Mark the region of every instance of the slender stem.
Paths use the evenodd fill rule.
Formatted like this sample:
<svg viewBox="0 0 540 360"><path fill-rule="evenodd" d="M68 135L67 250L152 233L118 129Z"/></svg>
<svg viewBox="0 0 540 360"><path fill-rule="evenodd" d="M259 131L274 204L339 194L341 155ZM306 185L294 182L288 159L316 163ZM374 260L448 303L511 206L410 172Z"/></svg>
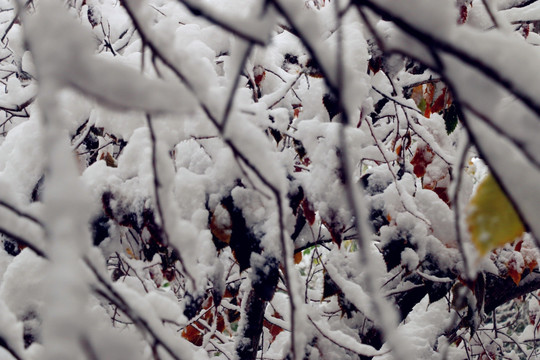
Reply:
<svg viewBox="0 0 540 360"><path fill-rule="evenodd" d="M42 228L46 228L42 221L34 216L27 213L21 211L12 205L2 200L0 200L0 206L2 206L19 216L31 221Z"/></svg>
<svg viewBox="0 0 540 360"><path fill-rule="evenodd" d="M165 246L171 246L169 236L167 231L166 222L159 192L159 188L162 186L159 180L157 165L158 160L157 157L157 140L153 128L151 116L150 114L146 114L146 120L150 135L152 146L152 165L154 185L154 194L156 205L156 209L158 213L161 224L162 234ZM178 250L178 260L184 274L190 281L193 287L195 287L195 279L186 267L181 254Z"/></svg>

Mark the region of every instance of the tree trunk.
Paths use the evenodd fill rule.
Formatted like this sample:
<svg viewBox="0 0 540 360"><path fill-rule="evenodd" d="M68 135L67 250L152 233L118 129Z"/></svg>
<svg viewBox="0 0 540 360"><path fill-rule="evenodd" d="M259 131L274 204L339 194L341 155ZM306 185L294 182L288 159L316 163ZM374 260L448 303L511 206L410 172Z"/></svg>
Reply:
<svg viewBox="0 0 540 360"><path fill-rule="evenodd" d="M246 315L245 324L240 339L238 340L236 349L239 359L244 360L255 360L263 328L264 314L267 302L261 299L256 293L254 289L252 289L249 294L246 300L247 301L245 317Z"/></svg>

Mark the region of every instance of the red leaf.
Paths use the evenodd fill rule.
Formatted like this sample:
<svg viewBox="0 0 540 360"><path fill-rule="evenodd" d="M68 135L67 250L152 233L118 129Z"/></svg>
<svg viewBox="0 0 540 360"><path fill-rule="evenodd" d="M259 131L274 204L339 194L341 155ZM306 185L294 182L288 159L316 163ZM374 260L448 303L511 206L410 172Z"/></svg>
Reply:
<svg viewBox="0 0 540 360"><path fill-rule="evenodd" d="M463 24L466 22L468 15L468 10L466 5L462 5L460 8L460 16L458 20L458 24Z"/></svg>
<svg viewBox="0 0 540 360"><path fill-rule="evenodd" d="M257 86L260 86L261 82L264 80L266 73L266 72L262 66L259 65L255 67L253 71L254 73L254 80Z"/></svg>
<svg viewBox="0 0 540 360"><path fill-rule="evenodd" d="M436 99L431 107L431 113L437 113L443 110L445 105L445 100L447 93L447 88L444 88L438 98Z"/></svg>
<svg viewBox="0 0 540 360"><path fill-rule="evenodd" d="M450 205L450 200L447 187L435 187L433 190L439 197L442 200L448 205Z"/></svg>
<svg viewBox="0 0 540 360"><path fill-rule="evenodd" d="M301 203L302 209L303 209L304 215L310 226L315 222L315 217L316 215L311 204L308 200L304 198Z"/></svg>
<svg viewBox="0 0 540 360"><path fill-rule="evenodd" d="M420 178L425 175L427 166L432 162L434 157L434 153L428 145L422 146L420 144L417 148L412 160L411 159L411 163L414 167L413 170L416 176Z"/></svg>
<svg viewBox="0 0 540 360"><path fill-rule="evenodd" d="M523 265L523 267L519 266L519 268L516 260L514 256L507 262L506 266L508 270L508 274L512 279L516 285L516 286L519 285L520 279L521 281L522 274L525 268Z"/></svg>
<svg viewBox="0 0 540 360"><path fill-rule="evenodd" d="M344 227L344 226L334 219L330 220L329 222L322 219L322 223L323 223L330 233L333 242L336 243L340 248L343 239L341 235L343 231Z"/></svg>
<svg viewBox="0 0 540 360"><path fill-rule="evenodd" d="M294 118L298 118L300 113L302 109L302 105L300 104L298 105L293 105L293 108Z"/></svg>
<svg viewBox="0 0 540 360"><path fill-rule="evenodd" d="M530 25L528 24L524 24L520 29L520 31L523 37L526 39L528 38L530 31Z"/></svg>
<svg viewBox="0 0 540 360"><path fill-rule="evenodd" d="M519 283L521 279L522 274L518 272L515 268L509 268L508 271L509 276L510 276L516 285L516 286L520 284Z"/></svg>
<svg viewBox="0 0 540 360"><path fill-rule="evenodd" d="M272 337L272 341L276 340L274 339L284 330L279 326L274 324L265 319L264 318L263 324L269 331ZM273 317L275 318L282 319L281 315L279 313L275 312L274 311Z"/></svg>
<svg viewBox="0 0 540 360"><path fill-rule="evenodd" d="M203 335L197 328L192 325L188 325L182 332L182 337L191 342L192 343L197 346L201 346L203 342Z"/></svg>

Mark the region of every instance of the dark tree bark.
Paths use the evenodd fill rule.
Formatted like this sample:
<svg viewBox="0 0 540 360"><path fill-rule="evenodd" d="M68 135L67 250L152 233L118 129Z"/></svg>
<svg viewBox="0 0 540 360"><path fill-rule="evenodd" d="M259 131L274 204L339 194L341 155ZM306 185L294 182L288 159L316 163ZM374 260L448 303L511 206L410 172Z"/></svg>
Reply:
<svg viewBox="0 0 540 360"><path fill-rule="evenodd" d="M246 312L245 314L246 318L242 336L237 344L237 349L236 349L239 359L246 360L255 360L263 328L264 314L267 302L258 297L255 290L252 288L247 299Z"/></svg>
<svg viewBox="0 0 540 360"><path fill-rule="evenodd" d="M497 307L515 298L540 289L540 273L536 271L531 272L527 269L523 274L518 286L510 277L503 277L488 273L485 274L486 280L486 288L484 304L484 309L486 313L490 313Z"/></svg>

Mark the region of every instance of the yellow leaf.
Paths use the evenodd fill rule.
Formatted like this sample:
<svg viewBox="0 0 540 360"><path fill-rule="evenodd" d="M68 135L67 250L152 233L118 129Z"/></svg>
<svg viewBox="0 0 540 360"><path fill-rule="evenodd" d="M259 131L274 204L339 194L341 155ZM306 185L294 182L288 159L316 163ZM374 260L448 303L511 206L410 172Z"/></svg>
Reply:
<svg viewBox="0 0 540 360"><path fill-rule="evenodd" d="M131 248L126 248L126 252L131 259L137 259L138 261L138 258L133 252Z"/></svg>
<svg viewBox="0 0 540 360"><path fill-rule="evenodd" d="M472 241L479 252L483 255L492 250L505 244L513 241L524 233L524 226L512 204L506 196L493 176L489 173L482 181L478 188L469 205L469 209L467 221Z"/></svg>
<svg viewBox="0 0 540 360"><path fill-rule="evenodd" d="M100 160L105 160L107 166L116 168L117 166L116 162L112 155L111 154L107 152L108 153L102 153Z"/></svg>

